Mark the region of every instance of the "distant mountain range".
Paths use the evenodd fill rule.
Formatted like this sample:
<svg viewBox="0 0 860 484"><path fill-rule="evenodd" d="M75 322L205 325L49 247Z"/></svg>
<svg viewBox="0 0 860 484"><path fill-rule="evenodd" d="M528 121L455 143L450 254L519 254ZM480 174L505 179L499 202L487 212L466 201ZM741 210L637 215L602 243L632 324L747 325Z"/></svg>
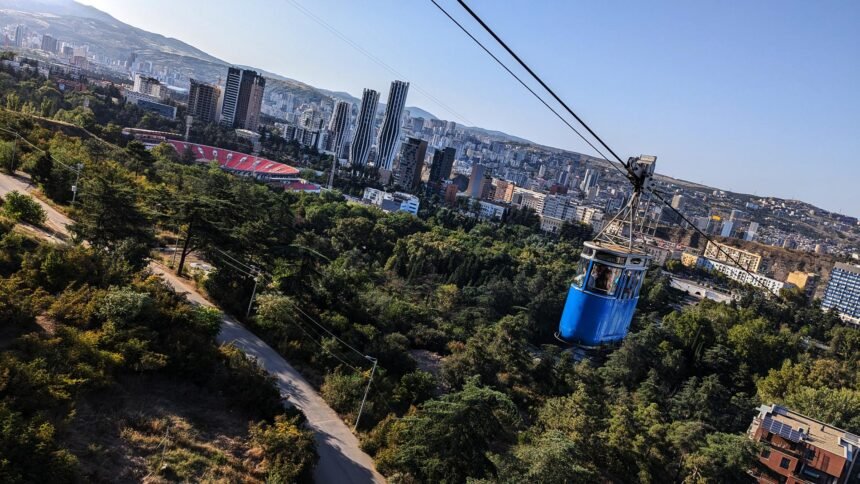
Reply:
<svg viewBox="0 0 860 484"><path fill-rule="evenodd" d="M62 41L91 46L93 52L115 59L125 60L132 55L160 65L165 65L187 77L191 77L207 82L215 82L226 77L226 70L231 64L177 39L146 31L122 22L102 11L70 0L0 0L0 24L22 24L41 34L49 34ZM269 80L267 88L276 91L282 89L294 94L299 100L315 102L325 97L331 97L357 103L361 100L348 93L325 90L287 77L251 66L238 65L238 67L253 69L259 72ZM501 132L477 127L464 127L476 133L529 144L528 140ZM440 119L433 114L419 107L407 106L410 116L428 119Z"/></svg>

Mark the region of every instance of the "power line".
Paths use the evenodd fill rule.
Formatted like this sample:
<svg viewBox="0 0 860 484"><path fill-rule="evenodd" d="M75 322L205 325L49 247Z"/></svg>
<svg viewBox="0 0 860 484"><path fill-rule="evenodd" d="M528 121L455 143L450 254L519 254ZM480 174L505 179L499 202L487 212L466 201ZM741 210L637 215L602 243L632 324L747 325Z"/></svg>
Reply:
<svg viewBox="0 0 860 484"><path fill-rule="evenodd" d="M221 262L237 271L250 278L255 278L256 276L242 269L234 264L222 259L220 262Z"/></svg>
<svg viewBox="0 0 860 484"><path fill-rule="evenodd" d="M325 347L322 343L318 341L311 335L307 331L298 321L294 321L294 324L311 340L322 349L327 352L332 356L345 365L351 368L355 371L359 372L361 370L359 368L349 363L329 349Z"/></svg>
<svg viewBox="0 0 860 484"><path fill-rule="evenodd" d="M296 309L302 314L309 320L339 342L359 355L363 358L367 359L368 357L365 353L358 350L337 336L320 323L318 322L299 307L297 303L291 301Z"/></svg>
<svg viewBox="0 0 860 484"><path fill-rule="evenodd" d="M0 128L0 131L13 135L26 144L32 148L44 154L48 154L49 158L63 167L72 172L76 172L76 169L60 161L53 157L50 153L34 144L28 140L18 132L13 130L4 128Z"/></svg>
<svg viewBox="0 0 860 484"><path fill-rule="evenodd" d="M295 0L286 0L302 13L329 31L362 54L394 75L402 79L408 78L386 63L363 48L344 34ZM413 82L410 82L414 89L429 99L434 103L451 114L462 122L468 125L474 125L474 123L434 96Z"/></svg>
<svg viewBox="0 0 860 484"><path fill-rule="evenodd" d="M434 5L484 51L525 88L548 109L565 124L596 152L605 159L607 158L601 151L566 119L551 106L526 83L505 64L459 22L452 16L435 0L430 0Z"/></svg>
<svg viewBox="0 0 860 484"><path fill-rule="evenodd" d="M290 299L287 299L299 313L330 336L345 346L365 359L368 359L368 355L360 351L345 341L340 338L331 331L308 314L295 302ZM243 273L252 278L256 276L240 268L226 260L221 261L238 271ZM212 247L218 252L225 255L237 263L250 267L252 267L239 261L225 252L216 247ZM262 275L268 275L267 273L255 268L251 269Z"/></svg>
<svg viewBox="0 0 860 484"><path fill-rule="evenodd" d="M240 261L232 256L228 253L218 248L213 246L212 248L223 255L240 265L246 267L248 272L254 272L258 269L246 263Z"/></svg>
<svg viewBox="0 0 860 484"><path fill-rule="evenodd" d="M624 164L623 160L575 113L531 68L483 21L463 0L458 0L458 3L491 35L520 65L571 115L603 146L621 163Z"/></svg>

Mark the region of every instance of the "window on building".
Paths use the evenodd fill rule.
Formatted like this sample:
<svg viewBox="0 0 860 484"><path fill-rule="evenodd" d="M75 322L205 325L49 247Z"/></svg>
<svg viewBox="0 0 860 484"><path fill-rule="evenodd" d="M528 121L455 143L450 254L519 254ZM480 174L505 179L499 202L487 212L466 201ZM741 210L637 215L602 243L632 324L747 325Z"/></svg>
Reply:
<svg viewBox="0 0 860 484"><path fill-rule="evenodd" d="M784 457L781 459L780 466L781 468L785 469L789 469L790 464L791 462L789 458Z"/></svg>
<svg viewBox="0 0 860 484"><path fill-rule="evenodd" d="M764 448L761 453L761 457L765 458L766 459L770 457L771 451L769 448Z"/></svg>

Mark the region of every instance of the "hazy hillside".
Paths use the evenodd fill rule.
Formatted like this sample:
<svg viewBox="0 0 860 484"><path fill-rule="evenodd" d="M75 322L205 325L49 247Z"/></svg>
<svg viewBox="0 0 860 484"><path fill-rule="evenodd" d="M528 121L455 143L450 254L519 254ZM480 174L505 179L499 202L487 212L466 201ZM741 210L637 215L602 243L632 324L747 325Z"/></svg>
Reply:
<svg viewBox="0 0 860 484"><path fill-rule="evenodd" d="M134 53L138 59L144 59L160 65L165 65L187 77L192 77L209 82L215 82L226 77L226 68L230 64L180 40L149 32L124 23L93 7L83 5L70 0L0 0L0 21L5 24L22 24L39 33L47 33L63 41L91 45L91 51L110 58L124 61ZM361 100L346 92L320 89L305 83L251 66L238 66L262 72L269 81L266 91L275 92L286 89L303 102L316 102L323 98L332 97L358 104ZM499 137L521 142L529 141L503 132L473 127L474 133ZM429 119L439 119L435 115L419 107L406 106L411 116ZM388 86L373 86L384 95ZM384 109L384 103L380 103L380 109Z"/></svg>

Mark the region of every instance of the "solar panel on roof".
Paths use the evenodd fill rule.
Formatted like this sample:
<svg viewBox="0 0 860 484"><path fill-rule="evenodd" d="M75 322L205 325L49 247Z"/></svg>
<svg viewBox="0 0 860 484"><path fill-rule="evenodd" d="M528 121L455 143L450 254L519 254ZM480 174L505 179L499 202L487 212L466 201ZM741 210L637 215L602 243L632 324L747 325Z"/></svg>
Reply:
<svg viewBox="0 0 860 484"><path fill-rule="evenodd" d="M803 433L797 430L795 430L789 425L769 418L765 418L762 424L763 428L792 442L799 443L803 441Z"/></svg>

